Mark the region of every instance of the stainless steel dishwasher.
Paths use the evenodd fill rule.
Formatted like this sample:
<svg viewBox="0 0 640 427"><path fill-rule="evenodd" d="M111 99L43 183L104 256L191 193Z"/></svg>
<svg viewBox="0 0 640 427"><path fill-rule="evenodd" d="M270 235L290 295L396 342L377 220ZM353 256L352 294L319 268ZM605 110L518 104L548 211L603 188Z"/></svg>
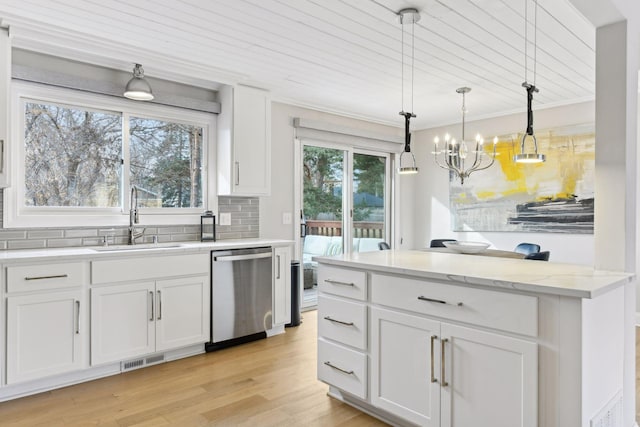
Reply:
<svg viewBox="0 0 640 427"><path fill-rule="evenodd" d="M206 350L210 351L249 341L266 337L265 331L272 327L272 247L260 247L247 249L236 249L211 252L211 342L206 345Z"/></svg>

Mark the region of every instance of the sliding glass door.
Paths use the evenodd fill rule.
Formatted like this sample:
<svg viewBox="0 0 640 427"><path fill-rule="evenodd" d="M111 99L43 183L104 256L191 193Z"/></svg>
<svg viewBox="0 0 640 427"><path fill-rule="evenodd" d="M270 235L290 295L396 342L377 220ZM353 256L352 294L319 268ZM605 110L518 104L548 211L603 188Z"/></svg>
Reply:
<svg viewBox="0 0 640 427"><path fill-rule="evenodd" d="M361 252L379 250L380 242L389 242L389 231L388 222L390 209L389 196L389 155L316 142L303 142L301 146L301 190L302 224L301 245L302 249L304 294L303 308L316 305L315 292L317 284L317 264L311 259L315 256L328 256L351 252Z"/></svg>

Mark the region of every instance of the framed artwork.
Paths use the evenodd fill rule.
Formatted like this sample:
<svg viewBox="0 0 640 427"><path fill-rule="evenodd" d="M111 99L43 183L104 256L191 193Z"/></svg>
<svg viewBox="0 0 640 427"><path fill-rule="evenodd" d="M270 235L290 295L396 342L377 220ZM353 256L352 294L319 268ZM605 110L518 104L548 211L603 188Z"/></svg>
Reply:
<svg viewBox="0 0 640 427"><path fill-rule="evenodd" d="M590 123L536 132L538 152L546 155L546 162L537 164L518 164L513 161L513 155L520 152L521 134L501 135L496 147L497 157L491 168L473 173L462 186L456 175L450 172L450 207L453 231L496 231L578 233L592 234L594 221L595 135L594 124ZM532 138L527 138L524 151L533 150ZM484 147L487 155L494 148Z"/></svg>

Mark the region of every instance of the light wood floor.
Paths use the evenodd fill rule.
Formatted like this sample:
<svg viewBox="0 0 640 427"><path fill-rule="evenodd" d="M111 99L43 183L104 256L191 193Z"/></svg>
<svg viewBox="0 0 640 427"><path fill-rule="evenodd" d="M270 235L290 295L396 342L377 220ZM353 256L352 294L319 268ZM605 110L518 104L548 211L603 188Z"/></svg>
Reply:
<svg viewBox="0 0 640 427"><path fill-rule="evenodd" d="M168 363L7 402L0 403L0 426L83 426L90 425L113 426L248 426L253 427L284 426L384 426L385 424L327 396L327 386L316 380L316 311L303 312L304 322L297 328L288 328L285 334L237 347ZM640 384L640 328L636 328L637 362L637 384ZM637 418L640 423L640 387L637 386Z"/></svg>
<svg viewBox="0 0 640 427"><path fill-rule="evenodd" d="M249 426L253 427L282 426L384 426L385 424L327 396L328 386L316 380L316 311L303 312L303 322L299 327L287 328L286 334L220 351L188 358L7 402L0 403L0 426L45 426L49 427L78 425L124 426Z"/></svg>

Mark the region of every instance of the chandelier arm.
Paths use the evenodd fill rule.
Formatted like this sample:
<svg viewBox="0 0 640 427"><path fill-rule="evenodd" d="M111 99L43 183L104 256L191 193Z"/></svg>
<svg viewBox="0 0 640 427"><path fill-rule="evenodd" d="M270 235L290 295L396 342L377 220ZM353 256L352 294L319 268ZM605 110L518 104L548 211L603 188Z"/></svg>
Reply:
<svg viewBox="0 0 640 427"><path fill-rule="evenodd" d="M438 161L437 154L434 154L434 160L437 166L439 166L441 168L449 170L450 168L444 165L443 165Z"/></svg>
<svg viewBox="0 0 640 427"><path fill-rule="evenodd" d="M482 170L486 169L490 167L494 164L496 155L496 147L494 143L493 154L492 152L491 160L486 166L475 169L473 170Z"/></svg>
<svg viewBox="0 0 640 427"><path fill-rule="evenodd" d="M448 170L449 169L453 171L459 176L464 173L460 170L460 168L454 164L449 160L448 160L446 156L445 157L445 161L448 166ZM454 156L450 156L448 157L452 157Z"/></svg>

